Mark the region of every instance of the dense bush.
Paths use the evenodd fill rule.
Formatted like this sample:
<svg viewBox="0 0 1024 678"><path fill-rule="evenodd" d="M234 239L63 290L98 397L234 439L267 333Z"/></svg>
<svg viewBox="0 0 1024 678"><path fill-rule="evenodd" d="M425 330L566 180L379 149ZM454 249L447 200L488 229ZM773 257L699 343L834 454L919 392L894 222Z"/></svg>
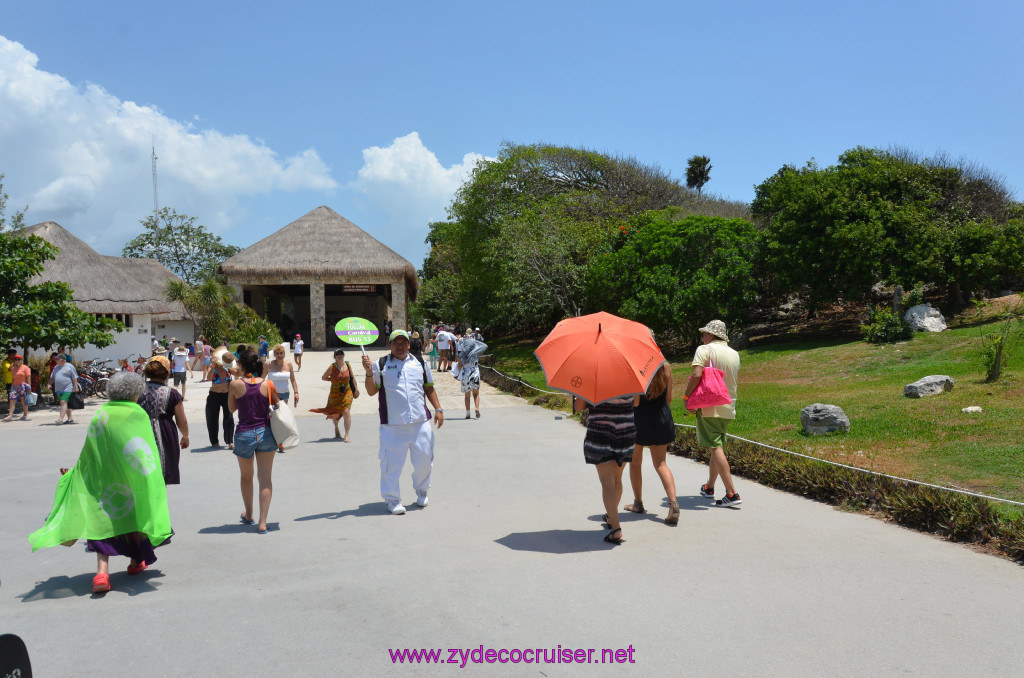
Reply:
<svg viewBox="0 0 1024 678"><path fill-rule="evenodd" d="M236 324L230 334L230 344L243 343L249 345L257 344L259 336L263 335L272 347L283 342L279 329L274 323L258 315L249 307L236 304L237 308Z"/></svg>
<svg viewBox="0 0 1024 678"><path fill-rule="evenodd" d="M866 324L860 327L865 340L872 343L892 343L909 339L913 337L913 330L900 314L887 307L870 307L868 313L868 319Z"/></svg>
<svg viewBox="0 0 1024 678"><path fill-rule="evenodd" d="M756 188L751 210L764 228L765 274L778 294L806 293L809 309L840 299L862 300L880 278L906 286L920 280L946 289L952 302L959 307L966 293L991 289L1024 273L1023 226L1012 223L1018 210L1003 182L980 167L943 158L920 158L899 149L886 151L859 147L844 152L835 166L821 168L812 161L802 168L786 165Z"/></svg>
<svg viewBox="0 0 1024 678"><path fill-rule="evenodd" d="M614 251L595 259L588 277L590 299L600 308L642 322L657 332L673 329L684 337L694 337L699 326L713 317L721 319L730 327L735 326L741 318L744 309L753 302L757 289L753 274L757 255L757 235L753 224L745 220L692 215L676 221L672 209L657 213L648 213L620 232L619 243Z"/></svg>

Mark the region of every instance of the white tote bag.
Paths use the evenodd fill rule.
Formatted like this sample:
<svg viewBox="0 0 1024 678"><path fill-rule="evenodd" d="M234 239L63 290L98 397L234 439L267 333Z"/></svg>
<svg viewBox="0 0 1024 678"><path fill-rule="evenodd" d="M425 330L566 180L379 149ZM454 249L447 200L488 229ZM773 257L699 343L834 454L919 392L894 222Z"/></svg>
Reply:
<svg viewBox="0 0 1024 678"><path fill-rule="evenodd" d="M298 446L300 440L295 417L293 412L286 402L282 400L278 404L277 408L271 408L270 413L270 419L271 427L274 437L278 444L285 449L290 449Z"/></svg>

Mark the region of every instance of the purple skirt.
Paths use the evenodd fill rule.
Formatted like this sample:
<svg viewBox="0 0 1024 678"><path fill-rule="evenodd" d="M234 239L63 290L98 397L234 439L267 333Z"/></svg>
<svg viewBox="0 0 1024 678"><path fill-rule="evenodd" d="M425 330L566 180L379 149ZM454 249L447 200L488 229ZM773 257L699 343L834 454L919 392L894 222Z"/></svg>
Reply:
<svg viewBox="0 0 1024 678"><path fill-rule="evenodd" d="M119 555L128 557L137 562L144 562L149 566L157 560L154 548L149 541L148 537L141 533L130 533L101 540L87 540L86 550L110 556L115 556ZM160 546L170 543L170 537L160 544Z"/></svg>

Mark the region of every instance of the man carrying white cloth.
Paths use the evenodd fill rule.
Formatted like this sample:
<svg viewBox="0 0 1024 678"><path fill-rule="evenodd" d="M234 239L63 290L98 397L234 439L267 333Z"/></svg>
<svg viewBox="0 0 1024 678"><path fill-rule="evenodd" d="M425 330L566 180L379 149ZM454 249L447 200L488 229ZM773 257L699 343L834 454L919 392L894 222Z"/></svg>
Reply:
<svg viewBox="0 0 1024 678"><path fill-rule="evenodd" d="M400 499L399 479L408 453L413 467L413 485L417 495L416 503L422 507L427 507L435 441L430 412L426 405L428 399L435 409L433 419L439 429L444 419L429 367L422 359L409 352L410 344L409 333L403 330L394 330L389 337L390 354L373 363L365 354L361 359L365 372L365 390L370 397L379 394L381 494L391 514L401 515L407 512Z"/></svg>

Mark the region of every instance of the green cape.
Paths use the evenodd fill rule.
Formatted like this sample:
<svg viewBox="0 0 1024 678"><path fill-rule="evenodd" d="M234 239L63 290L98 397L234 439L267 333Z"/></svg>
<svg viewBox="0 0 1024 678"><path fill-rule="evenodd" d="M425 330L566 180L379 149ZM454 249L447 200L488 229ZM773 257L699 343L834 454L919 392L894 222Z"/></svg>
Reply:
<svg viewBox="0 0 1024 678"><path fill-rule="evenodd" d="M137 403L116 401L106 403L97 411L89 425L86 439L77 463L60 480L57 486L53 506L44 526L27 537L34 550L79 539L99 540L135 532L144 533L155 547L171 535L167 498L157 447L149 417Z"/></svg>

